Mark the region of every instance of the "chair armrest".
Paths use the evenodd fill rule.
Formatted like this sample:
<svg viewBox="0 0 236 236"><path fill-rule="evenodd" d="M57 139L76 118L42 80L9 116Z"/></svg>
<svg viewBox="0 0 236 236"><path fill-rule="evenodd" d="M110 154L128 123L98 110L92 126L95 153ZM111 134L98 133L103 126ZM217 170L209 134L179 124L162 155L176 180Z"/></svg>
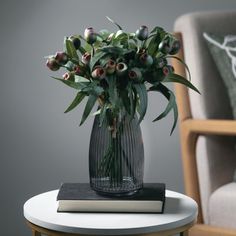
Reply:
<svg viewBox="0 0 236 236"><path fill-rule="evenodd" d="M181 122L181 126L185 129L190 133L203 134L208 134L223 135L232 136L236 135L236 120L201 120L191 119L187 119Z"/></svg>

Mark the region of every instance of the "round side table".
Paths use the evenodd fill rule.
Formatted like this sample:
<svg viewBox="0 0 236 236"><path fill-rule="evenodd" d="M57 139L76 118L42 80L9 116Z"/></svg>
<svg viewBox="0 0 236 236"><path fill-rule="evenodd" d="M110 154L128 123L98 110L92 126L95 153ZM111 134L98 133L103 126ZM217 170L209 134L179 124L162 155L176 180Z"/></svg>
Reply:
<svg viewBox="0 0 236 236"><path fill-rule="evenodd" d="M24 205L24 216L26 219L27 223L32 230L34 236L40 236L42 233L50 236L67 236L90 235L140 235L144 234L149 235L173 235L179 233L182 235L187 235L187 231L196 221L198 211L198 207L195 201L188 196L172 191L166 190L166 200L164 212L163 214L144 213L64 213L57 213L57 205L56 198L58 190L43 193L35 196L28 200Z"/></svg>

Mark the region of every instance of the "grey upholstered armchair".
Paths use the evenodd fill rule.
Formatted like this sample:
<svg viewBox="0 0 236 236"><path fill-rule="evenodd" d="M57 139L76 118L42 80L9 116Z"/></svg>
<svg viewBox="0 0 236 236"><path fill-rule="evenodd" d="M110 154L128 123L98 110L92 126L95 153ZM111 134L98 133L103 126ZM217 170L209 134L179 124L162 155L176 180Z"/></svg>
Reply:
<svg viewBox="0 0 236 236"><path fill-rule="evenodd" d="M198 236L205 235L209 236L232 235L236 235L236 183L233 179L234 173L236 166L236 155L235 151L236 137L236 121L232 117L232 111L227 93L221 77L209 52L206 42L203 37L203 32L230 34L236 35L236 11L232 12L211 12L193 13L182 16L175 21L175 31L177 36L182 40L183 46L183 50L179 54L189 66L191 72L193 84L200 90L202 95L189 91L180 85L176 86L176 92L180 115L180 126L183 166L185 181L186 193L195 199L198 203L200 207L198 222L192 229L189 234ZM174 62L177 69L177 73L185 75L185 70L178 62Z"/></svg>

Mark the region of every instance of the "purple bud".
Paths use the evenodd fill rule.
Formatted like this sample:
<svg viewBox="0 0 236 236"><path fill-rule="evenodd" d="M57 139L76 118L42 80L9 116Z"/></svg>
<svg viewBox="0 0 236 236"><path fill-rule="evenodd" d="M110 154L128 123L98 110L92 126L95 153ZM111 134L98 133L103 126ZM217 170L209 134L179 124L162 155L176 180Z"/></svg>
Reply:
<svg viewBox="0 0 236 236"><path fill-rule="evenodd" d="M170 55L174 55L177 54L181 47L180 41L176 39L176 41L175 39L173 43L172 44L171 49L169 53Z"/></svg>
<svg viewBox="0 0 236 236"><path fill-rule="evenodd" d="M57 52L55 56L55 59L58 64L60 64L65 65L68 61L68 57L66 53L64 52Z"/></svg>
<svg viewBox="0 0 236 236"><path fill-rule="evenodd" d="M93 28L91 27L87 28L86 28L84 33L84 37L86 41L90 44L94 44L92 43L96 42L97 38L96 34Z"/></svg>
<svg viewBox="0 0 236 236"><path fill-rule="evenodd" d="M58 64L55 59L56 58L49 58L46 63L46 65L50 70L55 71L59 70L60 66L59 64L58 66Z"/></svg>
<svg viewBox="0 0 236 236"><path fill-rule="evenodd" d="M148 27L146 26L141 26L136 32L136 36L139 40L143 41L143 40L147 39L148 35Z"/></svg>

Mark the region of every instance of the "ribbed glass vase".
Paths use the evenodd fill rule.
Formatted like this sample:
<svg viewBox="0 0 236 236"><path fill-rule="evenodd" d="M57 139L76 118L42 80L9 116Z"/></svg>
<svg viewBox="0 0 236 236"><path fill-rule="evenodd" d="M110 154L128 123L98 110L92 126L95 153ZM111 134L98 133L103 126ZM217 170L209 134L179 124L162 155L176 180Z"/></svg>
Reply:
<svg viewBox="0 0 236 236"><path fill-rule="evenodd" d="M118 196L134 194L138 190L142 188L143 184L144 162L144 151L141 130L140 126L137 121L137 117L131 120L127 115L120 124L119 129L114 138L105 121L101 127L99 127L99 118L97 115L94 120L90 141L89 158L89 162L90 182L91 188L101 194Z"/></svg>

